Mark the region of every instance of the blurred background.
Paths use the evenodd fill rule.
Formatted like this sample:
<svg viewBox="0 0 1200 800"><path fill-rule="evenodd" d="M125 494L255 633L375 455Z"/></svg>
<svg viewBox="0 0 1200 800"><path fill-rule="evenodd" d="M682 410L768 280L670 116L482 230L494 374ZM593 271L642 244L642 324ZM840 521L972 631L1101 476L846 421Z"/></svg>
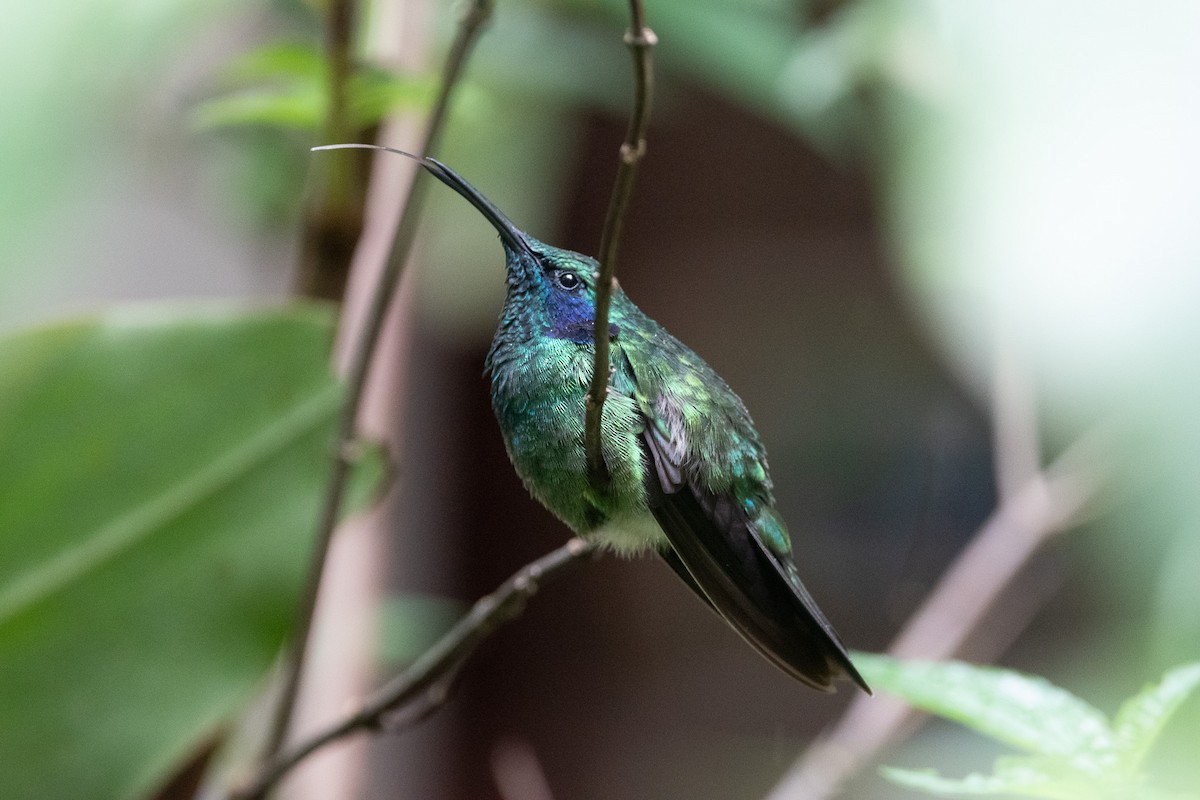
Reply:
<svg viewBox="0 0 1200 800"><path fill-rule="evenodd" d="M1188 2L952 2L948 0L647 0L658 79L649 143L622 240L619 280L637 304L705 358L747 402L770 453L777 494L804 580L851 648L880 651L997 504L993 402L1001 379L1029 398L1045 464L1080 436L1103 428L1105 491L1081 524L1037 554L978 633L980 652L1068 688L1106 711L1168 667L1200 656L1200 422L1200 270L1200 93L1200 7ZM21 5L8 11L0 64L7 119L0 142L0 330L6 332L120 301L181 297L283 302L311 254L312 196L325 179L307 147L326 142L308 58L323 39L321 3L105 0L88 4ZM822 696L799 687L752 652L655 559L603 558L539 593L521 619L495 637L465 669L455 699L424 727L374 741L350 798L543 798L536 788L504 789L505 776L543 775L555 798L761 798L851 695ZM565 539L568 531L529 498L506 462L481 365L503 297L502 254L493 231L459 197L433 187L407 282L392 420L397 479L383 521L387 578L372 653L380 675L395 669L472 600ZM538 239L594 254L632 93L623 5L615 0L500 1L457 98L440 155ZM407 64L381 105L418 116L462 7L430 0L383 1L360 8L355 56L381 67ZM993 747L947 724L930 724L885 761L961 773L990 763ZM1200 709L1194 699L1171 727L1156 768L1180 789L1194 785ZM869 770L846 794L865 799L906 796ZM418 53L393 51L391 26L401 26ZM370 137L375 120L339 132Z"/></svg>

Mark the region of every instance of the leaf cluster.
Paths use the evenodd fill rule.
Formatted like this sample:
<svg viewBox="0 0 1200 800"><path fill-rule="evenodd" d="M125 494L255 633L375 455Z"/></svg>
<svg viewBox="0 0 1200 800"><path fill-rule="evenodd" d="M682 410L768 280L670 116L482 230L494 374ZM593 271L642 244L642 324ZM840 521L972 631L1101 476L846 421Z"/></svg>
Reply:
<svg viewBox="0 0 1200 800"><path fill-rule="evenodd" d="M1042 678L1004 669L953 662L902 660L879 655L857 654L854 660L872 685L896 695L917 708L957 722L1024 754L999 756L990 774L971 774L961 778L948 778L933 770L917 770L886 767L883 774L900 785L942 796L1009 796L1069 800L1195 800L1198 795L1169 793L1154 788L1144 769L1147 755L1173 714L1200 683L1200 662L1171 669L1161 680L1125 701L1111 720L1087 702Z"/></svg>
<svg viewBox="0 0 1200 800"><path fill-rule="evenodd" d="M318 46L308 42L275 43L244 55L225 68L223 81L227 88L225 92L198 105L193 118L200 127L209 129L254 125L305 131L318 131L329 116L329 63ZM357 68L347 84L349 122L354 129L369 127L395 111L427 108L436 91L436 78L432 75L407 75L365 63Z"/></svg>

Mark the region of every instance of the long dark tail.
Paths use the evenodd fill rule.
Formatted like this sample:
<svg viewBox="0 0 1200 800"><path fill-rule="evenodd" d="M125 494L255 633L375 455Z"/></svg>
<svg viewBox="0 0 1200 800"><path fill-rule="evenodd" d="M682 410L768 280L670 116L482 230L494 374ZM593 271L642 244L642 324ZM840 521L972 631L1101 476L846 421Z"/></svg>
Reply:
<svg viewBox="0 0 1200 800"><path fill-rule="evenodd" d="M759 652L785 672L811 687L831 692L836 678L846 676L870 695L871 690L852 663L840 638L800 581L793 564L767 547L739 504L728 498L701 491L687 484L669 462L669 456L651 425L642 438L655 466L646 477L651 510L667 537L671 550L661 554L681 578Z"/></svg>

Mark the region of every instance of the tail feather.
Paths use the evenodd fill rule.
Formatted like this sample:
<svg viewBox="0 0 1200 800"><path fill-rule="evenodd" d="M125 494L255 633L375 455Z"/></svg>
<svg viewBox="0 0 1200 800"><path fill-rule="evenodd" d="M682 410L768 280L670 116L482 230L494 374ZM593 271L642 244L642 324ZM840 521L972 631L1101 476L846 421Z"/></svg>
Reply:
<svg viewBox="0 0 1200 800"><path fill-rule="evenodd" d="M793 564L768 548L740 506L730 498L698 493L690 485L664 487L659 479L668 470L656 462L664 454L653 445L655 436L643 436L656 468L647 478L652 513L662 528L673 551L663 556L676 572L753 647L782 670L815 689L833 691L833 681L845 675L869 694L871 690L852 664L842 642L798 578Z"/></svg>

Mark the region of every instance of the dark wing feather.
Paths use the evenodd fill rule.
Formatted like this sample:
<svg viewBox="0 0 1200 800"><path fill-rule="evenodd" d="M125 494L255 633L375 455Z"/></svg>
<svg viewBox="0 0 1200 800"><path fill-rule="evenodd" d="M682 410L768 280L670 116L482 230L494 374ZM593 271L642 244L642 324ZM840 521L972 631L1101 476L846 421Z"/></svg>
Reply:
<svg viewBox="0 0 1200 800"><path fill-rule="evenodd" d="M649 423L642 438L654 468L646 480L651 510L675 552L663 556L690 587L724 617L747 642L788 674L817 689L831 692L833 680L845 674L869 693L869 688L851 663L843 645L795 573L795 568L766 547L741 508L730 498L698 491L683 480L680 468L670 456L671 450L662 433Z"/></svg>

